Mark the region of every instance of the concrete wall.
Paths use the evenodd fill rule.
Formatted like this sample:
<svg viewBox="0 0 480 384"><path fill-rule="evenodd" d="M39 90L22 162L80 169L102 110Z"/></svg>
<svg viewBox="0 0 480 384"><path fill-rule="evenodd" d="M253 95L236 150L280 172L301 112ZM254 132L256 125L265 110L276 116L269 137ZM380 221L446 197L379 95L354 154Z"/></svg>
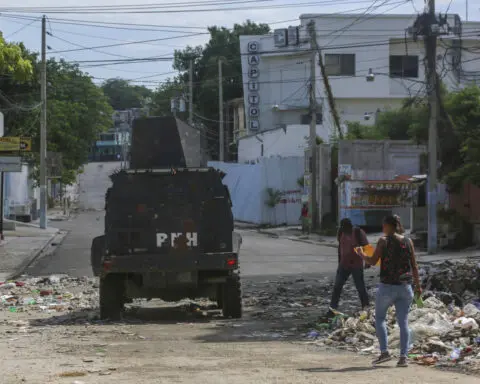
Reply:
<svg viewBox="0 0 480 384"><path fill-rule="evenodd" d="M376 141L372 140L339 141L339 165L350 165L354 173L351 179L379 179L386 178L385 172L390 172L390 179L397 175L412 175L420 173L420 155L426 152L426 147L421 145L415 145L408 141L395 140ZM377 178L374 174L378 174Z"/></svg>
<svg viewBox="0 0 480 384"><path fill-rule="evenodd" d="M468 219L471 223L475 223L480 224L480 188L474 185L470 184L465 184L462 191L457 194L450 194L450 207L460 213L464 217Z"/></svg>
<svg viewBox="0 0 480 384"><path fill-rule="evenodd" d="M301 197L302 191L297 182L298 178L304 175L304 157L297 157L279 158L261 158L257 164L239 164L216 162L208 162L209 166L222 170L226 175L222 182L229 187L233 205L232 209L235 220L257 224L282 225L299 225L299 218L301 211ZM266 203L268 196L266 192L267 187L282 192L281 202L274 208L268 207Z"/></svg>
<svg viewBox="0 0 480 384"><path fill-rule="evenodd" d="M256 161L262 157L280 156L284 157L297 156L303 157L309 136L309 125L291 125L283 129L277 129L241 138L238 142L238 162L241 163ZM324 129L323 125L317 125L317 135L322 138L325 142L329 142L330 132Z"/></svg>

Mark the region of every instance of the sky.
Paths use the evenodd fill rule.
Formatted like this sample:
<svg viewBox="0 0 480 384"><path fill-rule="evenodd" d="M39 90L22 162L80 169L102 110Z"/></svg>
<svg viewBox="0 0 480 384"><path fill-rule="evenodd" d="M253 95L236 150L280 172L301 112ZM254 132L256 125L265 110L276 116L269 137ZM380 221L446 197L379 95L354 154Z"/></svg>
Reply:
<svg viewBox="0 0 480 384"><path fill-rule="evenodd" d="M174 74L171 61L125 63L110 65L104 60L116 60L124 58L145 58L155 56L172 57L175 49L182 49L188 45L202 45L208 41L206 27L215 25L230 28L236 23L241 23L248 19L258 23L269 23L273 29L299 24L299 15L307 13L364 13L369 6L385 5L376 9L373 13L411 14L421 12L424 6L424 0L401 1L396 0L210 0L103 0L79 2L72 0L22 0L21 5L12 5L12 1L0 0L0 29L7 41L23 42L28 49L39 51L41 44L41 17L44 13L48 17L47 32L48 57L62 58L68 61L104 61L93 63L81 63L81 69L91 75L96 83L101 84L105 79L118 77L131 80L135 84L155 88ZM469 21L480 21L480 3L476 0L436 0L436 12L458 13L465 21L467 3L469 3ZM126 13L101 13L97 12L89 13L55 13L51 7L76 7L123 6L131 6ZM107 28L95 26L91 23L106 23ZM35 10L22 10L15 7L35 7ZM157 8L144 9L150 4L155 4ZM107 23L124 23L124 25L115 25ZM94 51L85 47L97 47ZM68 52L54 52L67 50L76 50ZM117 45L113 47L103 47L106 45ZM143 8L142 13L134 13ZM200 12L192 10L209 10Z"/></svg>

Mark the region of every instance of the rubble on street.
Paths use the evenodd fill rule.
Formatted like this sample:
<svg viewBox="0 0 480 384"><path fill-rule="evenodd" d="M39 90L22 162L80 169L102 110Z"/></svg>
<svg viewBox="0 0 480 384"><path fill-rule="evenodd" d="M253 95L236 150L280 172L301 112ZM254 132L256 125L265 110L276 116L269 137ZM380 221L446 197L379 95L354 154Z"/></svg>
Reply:
<svg viewBox="0 0 480 384"><path fill-rule="evenodd" d="M423 304L414 304L409 315L409 322L411 334L411 347L409 355L411 360L421 365L447 367L462 367L469 371L480 373L480 286L480 264L472 262L454 263L446 262L438 265L423 267L420 271L424 293ZM313 343L323 346L329 346L367 354L376 354L379 350L375 332L374 310L357 313L354 317L340 313L327 323L318 323L306 334L307 338L314 339ZM389 342L392 352L398 351L400 339L399 329L395 317L395 310L392 306L388 311L387 323L389 335Z"/></svg>
<svg viewBox="0 0 480 384"><path fill-rule="evenodd" d="M342 297L341 312L328 322L321 319L327 311L333 287L331 278L326 277L284 278L280 277L266 281L244 280L244 307L251 321L260 321L268 325L272 338L296 340L300 339L317 346L347 350L363 354L378 354L378 343L375 333L374 308L364 312L359 311L358 295L351 281L346 284ZM473 262L448 263L424 266L420 270L424 292L423 306L413 305L409 317L411 337L410 359L420 365L464 368L470 372L480 373L480 300L479 296L480 264ZM98 278L74 278L63 274L39 278L23 277L15 281L0 282L0 310L6 323L26 330L33 319L41 325L44 320L49 324L93 323L100 322L98 315ZM394 307L389 309L388 317L389 340L392 353L399 350L399 330L396 324ZM208 300L193 302L187 301L183 305L187 311L203 317L216 306ZM372 270L365 277L371 299L375 296L377 278L373 275L378 271ZM135 301L130 307L142 303ZM241 322L236 329L242 330Z"/></svg>
<svg viewBox="0 0 480 384"><path fill-rule="evenodd" d="M0 282L0 311L8 311L13 313L20 312L33 312L56 313L87 310L92 309L98 306L98 283L97 279L86 278L74 278L64 275L53 275L49 277L35 278L26 278L15 281Z"/></svg>

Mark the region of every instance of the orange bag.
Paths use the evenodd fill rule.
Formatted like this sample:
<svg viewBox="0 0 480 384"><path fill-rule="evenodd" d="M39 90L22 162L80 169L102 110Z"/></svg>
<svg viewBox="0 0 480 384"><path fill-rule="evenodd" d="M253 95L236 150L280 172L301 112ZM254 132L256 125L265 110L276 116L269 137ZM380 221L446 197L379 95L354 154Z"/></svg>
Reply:
<svg viewBox="0 0 480 384"><path fill-rule="evenodd" d="M360 247L365 255L368 257L372 257L373 256L375 251L375 247L370 244L365 245L367 246ZM380 262L380 258L375 265L376 266L380 266L381 260Z"/></svg>

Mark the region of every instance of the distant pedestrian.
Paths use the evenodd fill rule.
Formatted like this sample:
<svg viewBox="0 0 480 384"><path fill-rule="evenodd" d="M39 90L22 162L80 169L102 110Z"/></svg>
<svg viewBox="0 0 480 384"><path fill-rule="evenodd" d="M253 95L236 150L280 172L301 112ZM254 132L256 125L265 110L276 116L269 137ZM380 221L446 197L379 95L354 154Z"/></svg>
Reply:
<svg viewBox="0 0 480 384"><path fill-rule="evenodd" d="M300 218L302 226L302 234L306 234L304 233L310 234L309 215L308 203L303 203L302 207L301 212Z"/></svg>
<svg viewBox="0 0 480 384"><path fill-rule="evenodd" d="M364 231L358 227L354 226L349 218L343 218L340 223L340 227L337 234L338 246L338 258L339 264L337 270L329 311L327 317L335 316L335 312L338 308L339 303L343 288L350 275L352 275L361 303L362 309L367 309L369 305L369 299L364 278L364 262L362 257L356 252L356 248L368 245L368 240Z"/></svg>
<svg viewBox="0 0 480 384"><path fill-rule="evenodd" d="M410 239L402 235L404 231L398 216L386 216L383 222L383 231L385 236L379 239L374 255L370 257L363 255L366 262L371 265L375 265L380 259L380 282L376 296L375 313L376 331L380 346L380 356L373 361L374 366L388 361L392 358L388 350L386 319L388 309L391 305L395 305L397 321L400 331L400 357L397 364L398 367L406 367L410 338L408 323L409 310L414 297L414 291L418 297L422 293L413 243ZM413 291L412 285L415 287Z"/></svg>

